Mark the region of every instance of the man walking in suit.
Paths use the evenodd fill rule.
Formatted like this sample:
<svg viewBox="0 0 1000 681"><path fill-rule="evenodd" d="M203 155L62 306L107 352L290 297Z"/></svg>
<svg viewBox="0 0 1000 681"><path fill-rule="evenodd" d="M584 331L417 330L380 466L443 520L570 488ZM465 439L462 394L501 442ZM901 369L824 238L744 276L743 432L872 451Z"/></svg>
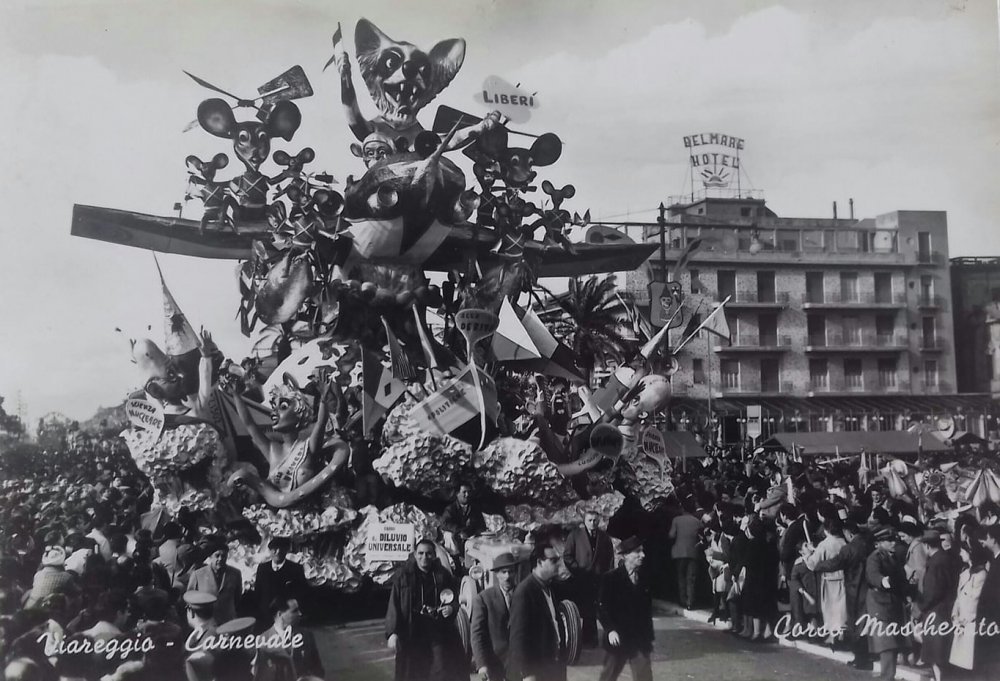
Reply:
<svg viewBox="0 0 1000 681"><path fill-rule="evenodd" d="M510 644L508 660L508 678L523 681L565 681L567 664L560 657L559 631L556 604L550 587L559 574L563 558L561 548L549 541L537 539L530 557L533 568L532 573L519 584L515 591L511 602L510 621Z"/></svg>
<svg viewBox="0 0 1000 681"><path fill-rule="evenodd" d="M291 544L287 538L274 537L268 544L271 560L258 566L254 584L254 591L257 603L258 618L263 624L270 621L270 606L275 599L284 598L293 598L302 604L307 586L303 566L286 558Z"/></svg>
<svg viewBox="0 0 1000 681"><path fill-rule="evenodd" d="M511 600L513 596L515 576L518 562L511 553L502 553L496 559L492 568L495 584L478 594L473 600L471 620L471 645L474 664L483 681L503 681L506 677L506 669L509 644L509 617Z"/></svg>
<svg viewBox="0 0 1000 681"><path fill-rule="evenodd" d="M650 657L654 639L652 616L652 601L648 586L639 574L644 558L644 551L639 538L631 537L620 542L619 552L622 556L622 563L617 569L605 575L601 581L599 611L601 623L606 633L606 654L599 681L615 681L628 662L634 681L652 681L651 662Z"/></svg>
<svg viewBox="0 0 1000 681"><path fill-rule="evenodd" d="M682 513L673 519L669 533L669 537L672 543L671 554L678 580L678 601L684 608L691 609L694 603L697 568L696 558L697 554L698 537L702 527L701 521L693 515L690 502L686 501L682 504Z"/></svg>
<svg viewBox="0 0 1000 681"><path fill-rule="evenodd" d="M582 642L584 646L596 647L598 643L597 630L597 594L601 576L613 568L613 545L610 537L600 526L600 516L596 511L588 510L584 512L584 525L575 529L567 537L564 551L565 561L573 576L573 585L574 600L579 608L583 622L582 631Z"/></svg>
<svg viewBox="0 0 1000 681"><path fill-rule="evenodd" d="M303 677L323 677L324 670L313 634L299 627L302 615L297 599L280 597L274 600L270 607L272 615L273 626L262 634L262 643L257 651L257 656L254 662L255 679L263 681L295 681Z"/></svg>
<svg viewBox="0 0 1000 681"><path fill-rule="evenodd" d="M215 620L217 624L222 624L236 617L236 601L242 593L242 577L238 570L227 565L228 547L225 543L220 542L210 547L210 555L205 565L192 573L188 584L187 591L200 591L216 596L215 611Z"/></svg>

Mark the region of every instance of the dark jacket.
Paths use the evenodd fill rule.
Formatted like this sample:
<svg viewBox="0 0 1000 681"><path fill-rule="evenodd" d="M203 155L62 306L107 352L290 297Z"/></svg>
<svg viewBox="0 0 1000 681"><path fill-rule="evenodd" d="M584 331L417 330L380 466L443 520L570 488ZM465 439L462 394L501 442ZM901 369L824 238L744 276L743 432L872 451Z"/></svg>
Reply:
<svg viewBox="0 0 1000 681"><path fill-rule="evenodd" d="M651 595L647 584L640 578L638 584L633 584L624 566L622 565L602 578L599 598L598 615L605 633L604 643L608 649L629 656L638 651L647 653L651 652L654 638ZM620 645L616 648L611 646L607 639L607 634L612 631L617 632L620 638Z"/></svg>
<svg viewBox="0 0 1000 681"><path fill-rule="evenodd" d="M866 560L865 576L867 585L866 612L869 617L885 625L891 624L902 625L904 621L904 604L907 591L907 581L902 563L895 552L883 552L875 549ZM870 652L879 653L902 648L905 643L903 637L889 630L869 629ZM888 588L883 583L883 578L888 578Z"/></svg>
<svg viewBox="0 0 1000 681"><path fill-rule="evenodd" d="M460 678L461 665L466 665L464 650L454 620L458 610L458 593L453 576L438 563L434 564L429 573L432 586L424 604L435 608L440 605L440 594L445 589L450 589L455 595L451 616L447 620L420 615L421 601L419 569L411 555L407 563L399 570L393 579L385 621L385 635L387 639L395 633L398 637L398 646L395 659L395 678L399 681L426 677L432 660L432 647L438 648L441 654L438 658L446 664L446 669L433 671L441 678Z"/></svg>
<svg viewBox="0 0 1000 681"><path fill-rule="evenodd" d="M565 563L574 573L583 572L599 575L609 571L613 567L614 555L613 544L609 535L601 529L595 531L596 546L591 543L590 537L585 527L581 526L573 530L567 538L564 548Z"/></svg>
<svg viewBox="0 0 1000 681"><path fill-rule="evenodd" d="M922 621L926 624L930 624L932 615L935 628L928 628L924 634L922 656L927 663L941 665L947 663L950 650L950 634L940 635L940 627L950 621L953 604L956 596L958 584L958 571L950 555L939 548L933 555L929 556L921 585L921 591L914 604L918 610Z"/></svg>
<svg viewBox="0 0 1000 681"><path fill-rule="evenodd" d="M797 545L805 539L806 535L804 526L806 521L805 516L801 516L790 524L782 536L779 541L779 557L783 572L786 577L790 575L793 566L796 560L799 556Z"/></svg>
<svg viewBox="0 0 1000 681"><path fill-rule="evenodd" d="M865 569L867 559L874 549L870 536L866 533L857 533L848 544L843 547L837 555L827 560L818 562L815 567L815 572L834 572L840 570L844 571L844 584L846 595L849 624L853 628L858 617L865 612L866 605L867 583L865 577Z"/></svg>
<svg viewBox="0 0 1000 681"><path fill-rule="evenodd" d="M509 634L510 612L499 586L491 586L480 593L473 599L471 619L471 645L475 670L485 667L489 670L490 678L501 679L505 677L509 645Z"/></svg>
<svg viewBox="0 0 1000 681"><path fill-rule="evenodd" d="M559 635L556 629L545 597L543 584L532 573L520 583L514 593L511 606L508 664L508 678L517 679L534 675L541 681L559 681L566 679L566 664L559 659L560 655ZM559 602L553 594L553 606L558 608Z"/></svg>
<svg viewBox="0 0 1000 681"><path fill-rule="evenodd" d="M301 677L310 675L323 678L324 670L315 640L312 633L295 627L289 637L289 641L296 634L302 637L302 645L298 647L262 646L257 649L257 656L254 662L254 681L295 681ZM280 640L280 636L273 626L261 635L266 639Z"/></svg>
<svg viewBox="0 0 1000 681"><path fill-rule="evenodd" d="M456 501L449 505L442 514L441 521L442 529L460 535L464 538L475 536L485 532L487 528L484 515L472 502L464 510Z"/></svg>
<svg viewBox="0 0 1000 681"><path fill-rule="evenodd" d="M254 590L258 606L259 616L270 617L269 607L274 598L294 598L298 600L301 606L305 606L304 599L307 583L302 565L286 559L281 568L276 573L270 561L260 564L257 569L254 586Z"/></svg>

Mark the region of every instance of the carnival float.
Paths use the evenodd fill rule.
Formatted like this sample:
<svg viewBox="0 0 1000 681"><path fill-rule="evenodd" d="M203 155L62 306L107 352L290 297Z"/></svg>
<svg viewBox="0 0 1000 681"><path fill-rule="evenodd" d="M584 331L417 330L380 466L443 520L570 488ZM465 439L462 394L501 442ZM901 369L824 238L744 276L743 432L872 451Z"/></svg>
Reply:
<svg viewBox="0 0 1000 681"><path fill-rule="evenodd" d="M419 115L445 90L465 61L466 42L444 39L428 51L390 37L363 18L355 25L353 61L379 115L368 120L360 110L351 59L338 26L328 67L335 66L346 123L355 137L336 174L315 169L317 153L296 136L312 88L304 68L296 66L261 86L253 98L238 97L192 74L192 109L201 133L219 139L218 151L209 159L178 157L178 170L188 170L187 202L202 206L198 219L149 215L111 208L75 205L71 234L162 253L238 261L238 301L233 307L254 352L239 362L225 356L206 329L196 333L161 274L165 334L162 346L150 338L132 341L132 356L146 382L125 403L132 426L121 435L154 489L159 519L187 510L245 520L265 542L233 540L230 559L250 584L268 537L288 537L310 583L353 592L365 582L386 585L400 563L372 551L373 537L387 526L407 526L413 536L436 539L445 564L453 543L442 531L439 512L462 483L470 483L493 501L488 534L467 545L467 556L478 557L459 597L466 606L499 549L522 551L529 531L544 525L577 523L585 507L610 519L629 497L648 510L672 491L670 455L650 417L667 407L680 346L666 347L667 331L687 324L694 315L677 282L696 241L679 260L665 290L666 325L639 337L619 368L600 385L592 385L573 353L541 319L541 277L577 277L639 268L656 248L591 222L585 205L569 211L577 190L539 177L561 158L564 144L555 133L522 130L537 99L493 75L484 84L482 101L491 108L480 116L440 104L429 129ZM920 474L920 485L1000 499L996 475ZM584 409L558 420L552 415L555 382L573 386ZM919 483L899 462L882 475L905 492ZM363 494L365 477L377 476L384 494ZM568 632L573 610L560 612ZM219 95L196 101L204 89Z"/></svg>

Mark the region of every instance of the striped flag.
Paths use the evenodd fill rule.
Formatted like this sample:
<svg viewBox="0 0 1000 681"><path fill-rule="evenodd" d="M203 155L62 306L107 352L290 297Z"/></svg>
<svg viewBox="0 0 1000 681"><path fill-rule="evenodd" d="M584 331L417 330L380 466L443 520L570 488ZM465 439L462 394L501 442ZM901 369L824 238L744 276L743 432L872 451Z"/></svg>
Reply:
<svg viewBox="0 0 1000 681"><path fill-rule="evenodd" d="M324 66L322 70L325 71L336 59L337 55L343 53L342 36L342 30L339 22L336 30L332 37L333 50L333 54Z"/></svg>
<svg viewBox="0 0 1000 681"><path fill-rule="evenodd" d="M406 381L412 380L416 377L417 373L410 363L409 359L395 335L392 331L386 319L382 317L382 321L387 337L387 343L392 369L392 374L395 379Z"/></svg>
<svg viewBox="0 0 1000 681"><path fill-rule="evenodd" d="M362 355L362 383L363 387L362 408L363 427L367 435L375 425L393 406L405 392L405 384L401 381L394 378L392 371L383 365L382 361L372 352L365 350Z"/></svg>

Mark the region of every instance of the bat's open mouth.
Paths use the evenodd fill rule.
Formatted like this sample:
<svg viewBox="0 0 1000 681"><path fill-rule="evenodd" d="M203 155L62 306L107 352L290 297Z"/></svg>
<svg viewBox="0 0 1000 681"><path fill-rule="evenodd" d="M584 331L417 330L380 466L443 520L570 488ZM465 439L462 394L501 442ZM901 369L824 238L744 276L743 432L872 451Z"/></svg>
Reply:
<svg viewBox="0 0 1000 681"><path fill-rule="evenodd" d="M404 81L399 83L384 83L384 89L387 97L394 105L395 110L399 113L411 115L415 114L419 106L419 98L423 93L424 87L415 81Z"/></svg>

